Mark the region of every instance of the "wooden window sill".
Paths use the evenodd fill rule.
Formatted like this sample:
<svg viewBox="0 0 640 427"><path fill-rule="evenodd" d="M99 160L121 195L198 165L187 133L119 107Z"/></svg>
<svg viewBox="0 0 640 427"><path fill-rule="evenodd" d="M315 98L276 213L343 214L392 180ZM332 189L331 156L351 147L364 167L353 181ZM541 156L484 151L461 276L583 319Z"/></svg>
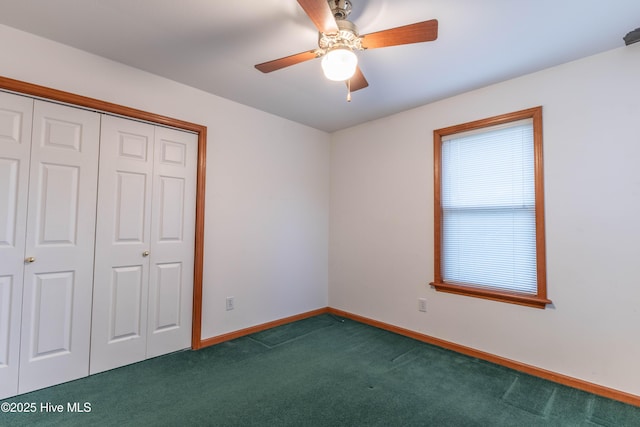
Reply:
<svg viewBox="0 0 640 427"><path fill-rule="evenodd" d="M469 296L474 297L520 305L542 309L545 309L547 305L553 303L548 298L535 295L523 294L491 289L468 286L457 284L437 282L433 282L429 284L434 287L437 291Z"/></svg>

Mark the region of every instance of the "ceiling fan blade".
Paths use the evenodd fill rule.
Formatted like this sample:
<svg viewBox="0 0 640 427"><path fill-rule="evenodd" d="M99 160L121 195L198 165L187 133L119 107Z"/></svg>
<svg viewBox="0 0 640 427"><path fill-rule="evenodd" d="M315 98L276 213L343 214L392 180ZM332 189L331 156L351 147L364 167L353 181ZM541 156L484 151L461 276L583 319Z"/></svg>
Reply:
<svg viewBox="0 0 640 427"><path fill-rule="evenodd" d="M424 42L436 40L438 33L438 22L435 18L431 20L394 28L368 34L362 36L362 45L365 49L369 49Z"/></svg>
<svg viewBox="0 0 640 427"><path fill-rule="evenodd" d="M307 51L270 61L255 65L255 68L264 73L268 73L274 71L293 65L307 61L316 58L315 50L310 50L312 51Z"/></svg>
<svg viewBox="0 0 640 427"><path fill-rule="evenodd" d="M351 77L350 82L350 88L351 92L352 92L365 88L369 85L360 68L358 67L357 66L355 74Z"/></svg>
<svg viewBox="0 0 640 427"><path fill-rule="evenodd" d="M325 0L298 0L298 2L317 28L322 33L329 34L338 33L338 28L335 19L327 1Z"/></svg>

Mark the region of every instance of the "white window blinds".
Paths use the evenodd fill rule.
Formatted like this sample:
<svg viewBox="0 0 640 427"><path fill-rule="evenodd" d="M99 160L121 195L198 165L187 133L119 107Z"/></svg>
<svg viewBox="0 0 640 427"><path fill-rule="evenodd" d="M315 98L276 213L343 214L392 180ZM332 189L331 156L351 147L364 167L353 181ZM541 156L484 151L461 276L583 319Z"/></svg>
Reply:
<svg viewBox="0 0 640 427"><path fill-rule="evenodd" d="M442 212L442 247L441 268L445 282L532 294L537 294L534 158L533 125L531 118L470 132L454 134L442 138L441 202Z"/></svg>

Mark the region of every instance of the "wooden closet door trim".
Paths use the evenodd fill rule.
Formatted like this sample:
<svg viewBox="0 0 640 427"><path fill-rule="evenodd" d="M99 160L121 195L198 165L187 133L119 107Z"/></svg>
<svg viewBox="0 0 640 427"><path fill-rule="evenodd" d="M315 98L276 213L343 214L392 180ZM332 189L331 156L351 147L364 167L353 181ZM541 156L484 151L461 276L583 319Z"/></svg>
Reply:
<svg viewBox="0 0 640 427"><path fill-rule="evenodd" d="M77 106L101 112L109 113L193 132L198 135L198 157L197 161L195 239L192 327L192 337L191 341L192 349L196 350L202 348L201 332L202 310L202 288L203 266L204 236L204 213L205 191L206 155L207 127L205 126L128 107L46 87L0 76L0 88L17 93Z"/></svg>

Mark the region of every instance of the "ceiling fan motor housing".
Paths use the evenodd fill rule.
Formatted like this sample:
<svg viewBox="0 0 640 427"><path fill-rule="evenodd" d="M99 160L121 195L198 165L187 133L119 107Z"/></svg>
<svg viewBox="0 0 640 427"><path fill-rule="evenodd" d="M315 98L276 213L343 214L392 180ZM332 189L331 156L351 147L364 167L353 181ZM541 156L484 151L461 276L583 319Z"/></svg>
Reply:
<svg viewBox="0 0 640 427"><path fill-rule="evenodd" d="M333 49L340 48L344 48L352 50L363 50L362 44L362 40L359 36L358 30L356 25L350 21L346 20L335 20L338 27L338 33L330 34L319 33L319 40L318 42L319 48L316 52L317 56L321 56Z"/></svg>
<svg viewBox="0 0 640 427"><path fill-rule="evenodd" d="M350 0L329 0L328 2L334 17L337 21L342 20L346 20L350 13L351 13L352 7Z"/></svg>

